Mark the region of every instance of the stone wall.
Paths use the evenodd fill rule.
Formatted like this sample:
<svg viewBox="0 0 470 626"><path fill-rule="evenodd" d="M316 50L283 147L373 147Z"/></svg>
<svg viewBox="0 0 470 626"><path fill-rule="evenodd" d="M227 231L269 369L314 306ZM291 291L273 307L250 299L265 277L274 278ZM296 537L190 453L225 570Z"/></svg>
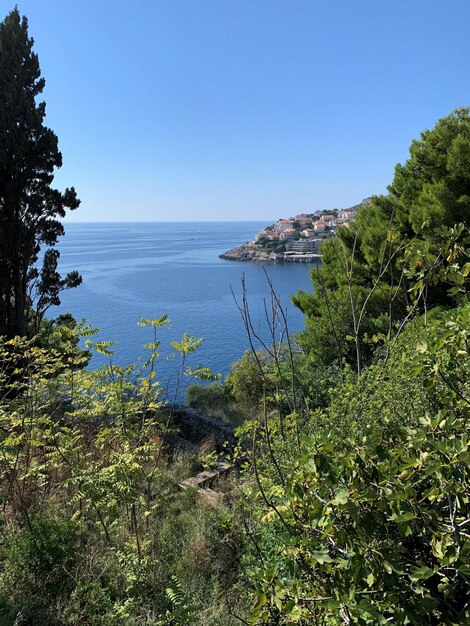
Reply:
<svg viewBox="0 0 470 626"><path fill-rule="evenodd" d="M233 426L221 419L200 413L192 408L177 406L170 410L175 424L178 428L180 437L193 443L198 444L205 440L212 440L219 451L228 443L229 448L233 448L236 442Z"/></svg>

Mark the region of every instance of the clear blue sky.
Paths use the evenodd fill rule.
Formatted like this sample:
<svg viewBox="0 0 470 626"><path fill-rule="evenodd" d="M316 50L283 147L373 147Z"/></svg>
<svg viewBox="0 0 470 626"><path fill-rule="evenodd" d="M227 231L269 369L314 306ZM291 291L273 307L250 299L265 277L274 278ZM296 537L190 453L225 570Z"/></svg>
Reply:
<svg viewBox="0 0 470 626"><path fill-rule="evenodd" d="M372 194L384 192L392 177L395 163L406 160L410 141L456 107L470 104L470 1L464 0L187 0L17 0L20 12L26 14L46 81L47 123L58 134L65 164L56 177L57 186L75 185L83 205L69 218L74 221L143 220L272 220L308 210L349 206ZM3 16L14 4L0 0Z"/></svg>

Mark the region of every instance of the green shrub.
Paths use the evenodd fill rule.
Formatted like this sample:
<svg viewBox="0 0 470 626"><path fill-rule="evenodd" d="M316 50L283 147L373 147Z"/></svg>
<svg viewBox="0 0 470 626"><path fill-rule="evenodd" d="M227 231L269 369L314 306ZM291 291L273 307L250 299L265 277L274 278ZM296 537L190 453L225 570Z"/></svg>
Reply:
<svg viewBox="0 0 470 626"><path fill-rule="evenodd" d="M261 428L256 452L256 481L247 487L247 501L251 503L255 525L250 536L256 538L256 547L247 559L254 598L251 623L302 624L364 624L465 625L470 621L470 537L465 529L470 515L470 403L470 305L444 312L435 312L429 320L416 320L398 340L389 359L370 368L359 377L348 377L325 412L317 412L315 425L309 424L310 433L282 448L271 426L272 445L266 447L266 434Z"/></svg>
<svg viewBox="0 0 470 626"><path fill-rule="evenodd" d="M73 584L74 569L77 562L77 547L78 533L75 523L58 518L48 518L37 515L30 518L30 528L23 528L9 537L8 544L2 552L0 583L3 595L14 610L22 615L25 623L38 624L54 624L55 607L65 598L72 588Z"/></svg>

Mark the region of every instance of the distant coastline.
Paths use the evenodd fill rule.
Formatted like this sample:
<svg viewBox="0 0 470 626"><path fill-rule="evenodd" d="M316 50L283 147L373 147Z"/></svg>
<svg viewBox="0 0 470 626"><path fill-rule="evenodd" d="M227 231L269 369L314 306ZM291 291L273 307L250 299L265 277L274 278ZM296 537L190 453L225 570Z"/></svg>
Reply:
<svg viewBox="0 0 470 626"><path fill-rule="evenodd" d="M280 219L274 224L257 233L253 240L218 255L222 259L238 261L288 263L296 262L313 263L320 263L322 256L320 250L323 240L334 237L339 227L348 227L353 220L358 210L362 206L370 203L371 198L366 198L362 202L347 209L335 209L331 211L324 211L318 210L313 213L302 213L288 219Z"/></svg>

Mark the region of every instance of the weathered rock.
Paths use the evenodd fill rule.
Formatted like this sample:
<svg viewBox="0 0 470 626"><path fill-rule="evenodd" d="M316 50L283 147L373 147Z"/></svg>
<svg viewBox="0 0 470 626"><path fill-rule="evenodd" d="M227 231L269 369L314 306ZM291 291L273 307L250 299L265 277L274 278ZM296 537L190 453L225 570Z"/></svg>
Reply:
<svg viewBox="0 0 470 626"><path fill-rule="evenodd" d="M258 247L251 244L244 244L244 245L234 248L218 256L221 258L229 260L245 261L268 262L274 262L278 261L278 255L273 252L268 252L263 250Z"/></svg>

